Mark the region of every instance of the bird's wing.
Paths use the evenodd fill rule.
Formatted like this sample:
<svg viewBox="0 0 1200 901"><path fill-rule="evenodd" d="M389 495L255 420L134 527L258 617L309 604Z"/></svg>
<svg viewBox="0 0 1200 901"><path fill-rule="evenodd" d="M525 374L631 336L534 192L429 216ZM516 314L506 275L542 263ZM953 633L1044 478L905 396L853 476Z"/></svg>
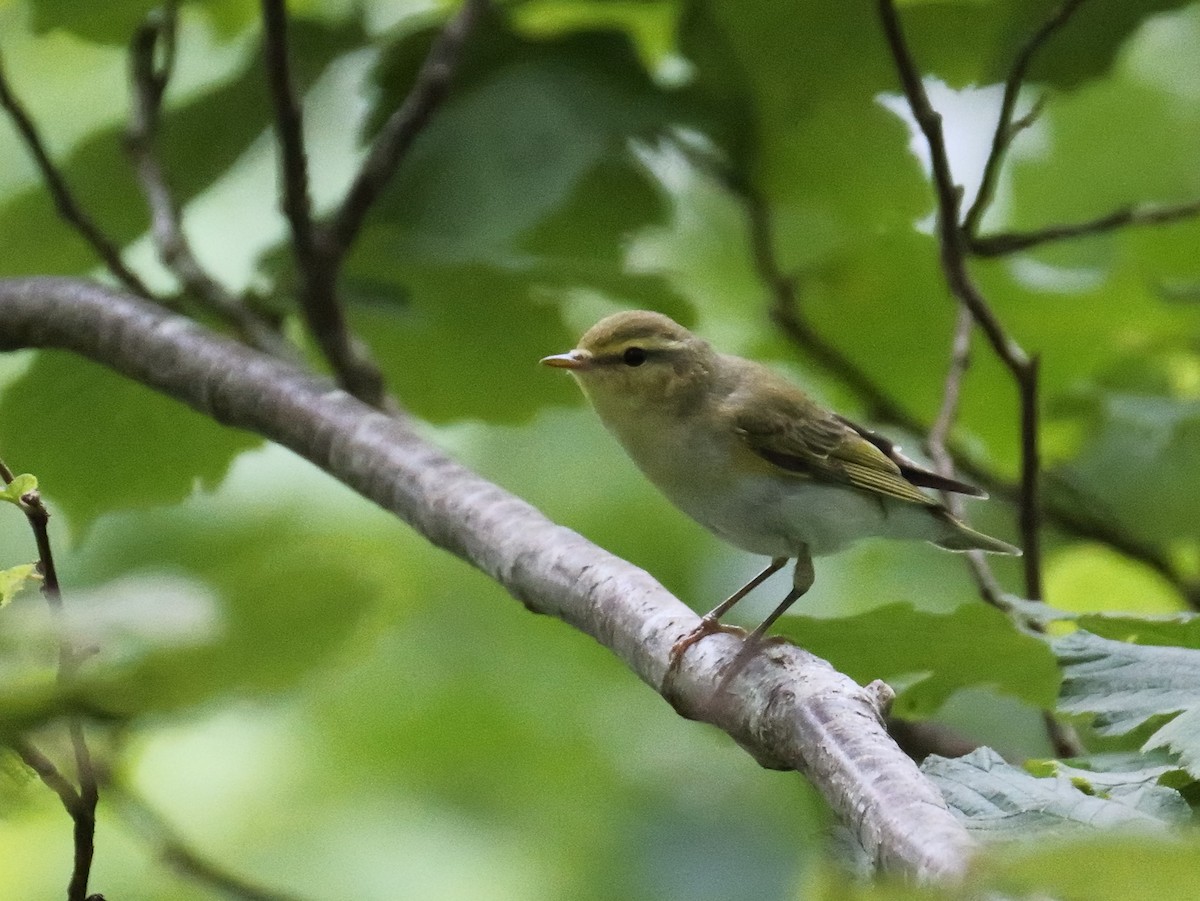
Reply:
<svg viewBox="0 0 1200 901"><path fill-rule="evenodd" d="M875 445L835 415L825 410L789 386L789 390L767 391L770 396L746 399L732 410L735 430L752 452L781 471L822 482L852 486L880 496L935 508L939 502L922 492L904 476L900 467Z"/></svg>
<svg viewBox="0 0 1200 901"><path fill-rule="evenodd" d="M853 430L877 448L886 456L895 463L906 480L917 486L982 498L989 496L986 491L974 485L944 476L921 465L903 453L900 446L885 436L873 431L837 414L833 414L837 420Z"/></svg>

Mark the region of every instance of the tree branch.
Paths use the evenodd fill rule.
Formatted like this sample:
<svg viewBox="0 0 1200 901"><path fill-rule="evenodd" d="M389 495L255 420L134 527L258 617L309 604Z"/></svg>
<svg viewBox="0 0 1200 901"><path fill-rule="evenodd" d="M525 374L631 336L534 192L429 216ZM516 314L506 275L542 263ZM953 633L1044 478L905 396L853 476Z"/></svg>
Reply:
<svg viewBox="0 0 1200 901"><path fill-rule="evenodd" d="M393 112L376 137L366 158L339 208L319 236L324 252L334 259L340 259L353 243L368 213L401 163L414 140L446 97L460 63L463 46L490 5L489 0L465 0L456 15L449 20L433 43L403 103Z"/></svg>
<svg viewBox="0 0 1200 901"><path fill-rule="evenodd" d="M177 2L168 2L163 8L152 13L135 32L130 45L131 114L126 134L126 150L150 212L151 232L160 260L176 277L185 291L206 308L235 329L247 341L265 352L285 358L296 358L296 353L282 338L277 330L211 276L196 258L182 226L181 215L156 152L162 98L172 74L176 44ZM162 62L156 59L162 48Z"/></svg>
<svg viewBox="0 0 1200 901"><path fill-rule="evenodd" d="M98 780L80 717L73 714L66 720L75 762L79 791L75 791L49 759L39 754L29 743L19 743L17 749L23 760L35 770L44 783L58 794L74 823L74 864L67 894L68 901L87 901L87 889L94 852L95 813L98 802ZM42 592L57 623L59 635L59 654L57 681L60 686L70 683L77 670L79 658L67 632L62 596L48 531L49 513L42 500L39 491L35 489L20 496L20 505L32 529L39 556L38 567L42 577ZM12 482L13 474L6 464L0 461L0 478L6 485Z"/></svg>
<svg viewBox="0 0 1200 901"><path fill-rule="evenodd" d="M274 111L282 177L283 209L292 234L292 247L301 283L298 301L309 330L341 386L353 396L374 407L382 409L389 405L382 374L370 357L366 347L351 334L337 295L337 265L319 246L310 201L307 155L304 144L302 112L293 87L287 41L287 15L284 0L262 0L266 65Z"/></svg>
<svg viewBox="0 0 1200 901"><path fill-rule="evenodd" d="M12 747L24 763L37 774L40 780L58 796L63 806L74 819L82 810L82 803L79 793L49 757L24 738L17 738L12 743Z"/></svg>
<svg viewBox="0 0 1200 901"><path fill-rule="evenodd" d="M1084 0L1065 0L1058 10L1033 34L1017 54L1005 84L999 117L976 197L962 223L963 230L974 247L974 238L978 233L980 223L992 201L1000 170L1009 147L1018 133L1033 123L1042 105L1037 103L1030 113L1014 122L1015 107L1022 87L1033 59L1050 37L1065 24Z"/></svg>
<svg viewBox="0 0 1200 901"><path fill-rule="evenodd" d="M948 449L949 437L958 412L962 381L969 367L971 347L970 341L973 319L968 308L960 303L951 348L951 359L945 382L941 407L926 439L926 448L938 472L952 478L956 476L954 461ZM985 601L1003 611L1011 614L1012 606L981 550L966 551L968 566L981 596ZM942 491L942 500L956 517L965 519L965 510L961 495Z"/></svg>
<svg viewBox="0 0 1200 901"><path fill-rule="evenodd" d="M1103 234L1123 227L1167 224L1196 216L1200 211L1200 200L1180 204L1155 206L1147 205L1126 207L1092 220L1079 223L1055 225L1026 232L1004 232L968 239L970 252L979 257L994 257L1006 255L1047 243Z"/></svg>
<svg viewBox="0 0 1200 901"><path fill-rule="evenodd" d="M881 866L932 881L961 877L974 844L934 788L887 736L880 719L884 689L863 690L819 659L793 646L768 646L730 683L729 693L714 703L713 690L742 647L737 637L721 634L707 638L686 656L670 683L664 684L672 645L699 623L697 616L642 571L550 521L532 507L459 465L415 434L403 420L376 411L324 382L132 297L81 280L40 278L0 280L0 347L53 347L75 351L172 397L226 425L250 430L288 447L411 524L423 536L481 569L534 611L559 617L606 645L646 683L669 698L685 716L705 719L727 732L766 766L798 769L808 777Z"/></svg>
<svg viewBox="0 0 1200 901"><path fill-rule="evenodd" d="M32 157L53 200L59 216L79 234L100 258L113 277L135 294L148 298L153 296L148 287L122 260L120 249L101 229L75 198L62 173L51 159L38 130L30 115L12 91L5 74L2 57L0 60L0 106L6 110L23 142Z"/></svg>
<svg viewBox="0 0 1200 901"><path fill-rule="evenodd" d="M941 117L932 106L908 47L892 0L879 0L878 6L883 27L908 103L929 147L938 214L937 218L942 267L950 290L968 309L1017 384L1021 407L1021 481L1019 517L1024 555L1025 595L1033 600L1042 598L1040 527L1040 460L1038 425L1038 360L1029 356L1007 332L974 283L967 268L965 238L959 220L961 189L954 183L943 134Z"/></svg>

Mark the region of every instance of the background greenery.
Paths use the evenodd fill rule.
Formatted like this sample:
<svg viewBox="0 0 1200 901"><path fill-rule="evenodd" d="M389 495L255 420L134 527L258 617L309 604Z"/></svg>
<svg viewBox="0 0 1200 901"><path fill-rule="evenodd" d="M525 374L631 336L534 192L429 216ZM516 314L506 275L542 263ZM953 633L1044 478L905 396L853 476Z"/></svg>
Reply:
<svg viewBox="0 0 1200 901"><path fill-rule="evenodd" d="M20 353L0 358L0 455L17 470L35 472L54 513L54 535L74 626L97 643L90 692L111 718L94 733L117 775L220 866L306 898L840 898L853 891L826 874L827 812L799 777L764 771L714 729L683 721L604 651L561 623L533 617L493 584L288 453L216 425L70 355ZM754 188L776 226L776 251L815 327L915 418L929 423L938 410L954 318L929 228L933 199L871 2L531 0L507 5L479 28L452 93L373 212L345 274L354 326L373 348L394 391L439 445L599 544L645 568L695 608L706 609L760 565L705 534L647 487L560 375L537 369L538 357L565 350L602 313L645 306L679 317L725 350L770 360L847 415L866 417L866 401L786 340L767 315L772 299L752 265L745 204L714 171ZM1044 358L1043 428L1049 493L1165 559L1175 579L1071 530L1047 527L1046 600L1064 611L1178 612L1200 573L1200 223L1191 220L1052 245L973 266L987 297L1016 338ZM1016 142L985 232L1092 218L1128 203L1191 201L1200 192L1200 4L1095 0L1039 56L1024 103L1046 93L1045 113ZM898 713L940 719L1009 755L1048 756L1039 710L1053 705L1060 682L1051 652L980 602L960 558L926 547L870 543L818 564L817 582L782 630L860 680L888 678L901 690ZM168 96L162 156L201 260L232 289L259 289L287 313L292 276L278 200L255 2L215 0L184 4L177 73ZM0 44L7 72L81 199L156 287L171 287L147 237L145 208L120 148L128 107L125 45L149 0L9 0L0 3ZM310 0L290 4L318 207L339 198L373 129L400 101L446 7L430 0ZM902 4L914 52L945 119L956 176L972 198L1010 60L1052 3L929 1ZM70 861L69 824L56 799L9 756L0 768L0 897L59 896ZM58 217L13 130L0 127L0 275L96 272L91 252ZM113 900L211 897L163 865L111 798L102 801L93 887ZM958 437L976 463L1010 478L1018 471L1017 393L982 343L966 381ZM52 671L41 602L31 590L0 612L0 713L12 720ZM1044 867L1074 880L1095 861L1144 869L1144 848L1064 850ZM15 509L0 517L0 568L34 559L27 527ZM1013 539L1012 510L998 500L970 511L979 528ZM1114 876L1072 897L1166 897L1144 879L1121 895ZM740 612L750 622L775 603L769 587ZM1015 886L1042 864L1020 860L1003 871ZM1020 590L1016 564L996 564L1009 589Z"/></svg>

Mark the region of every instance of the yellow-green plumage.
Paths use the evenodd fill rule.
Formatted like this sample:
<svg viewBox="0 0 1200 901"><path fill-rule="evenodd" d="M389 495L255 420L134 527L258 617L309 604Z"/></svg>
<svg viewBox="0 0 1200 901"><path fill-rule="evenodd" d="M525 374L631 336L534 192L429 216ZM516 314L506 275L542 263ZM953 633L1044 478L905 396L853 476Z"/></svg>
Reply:
<svg viewBox="0 0 1200 901"><path fill-rule="evenodd" d="M542 362L571 370L601 419L648 478L682 510L728 542L752 552L797 560L797 596L811 584L811 556L835 552L859 538L874 536L929 541L948 549L1019 553L1016 548L966 527L921 486L979 495L979 490L919 467L885 439L820 406L790 382L758 363L715 352L708 343L659 313L636 311L612 315L593 326L570 353L547 358Z"/></svg>

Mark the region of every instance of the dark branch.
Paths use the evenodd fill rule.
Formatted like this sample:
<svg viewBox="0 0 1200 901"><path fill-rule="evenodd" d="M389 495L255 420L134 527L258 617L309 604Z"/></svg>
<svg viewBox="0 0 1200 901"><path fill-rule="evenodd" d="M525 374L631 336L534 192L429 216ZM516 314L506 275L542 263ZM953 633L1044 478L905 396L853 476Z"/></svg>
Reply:
<svg viewBox="0 0 1200 901"><path fill-rule="evenodd" d="M53 200L59 216L80 235L100 258L113 277L135 294L148 298L153 296L148 287L122 260L120 249L101 229L75 198L62 173L51 159L37 128L28 112L13 93L5 75L2 58L0 61L0 104L7 112L27 149L32 157Z"/></svg>
<svg viewBox="0 0 1200 901"><path fill-rule="evenodd" d="M1050 37L1065 24L1084 0L1066 0L1059 8L1029 39L1017 54L1005 84L1000 112L989 155L986 161L977 195L962 224L963 230L969 239L978 234L979 225L993 198L1001 167L1008 148L1018 133L1032 124L1040 111L1041 102L1036 103L1030 113L1014 121L1016 103L1033 59Z"/></svg>
<svg viewBox="0 0 1200 901"><path fill-rule="evenodd" d="M82 813L82 803L79 793L53 762L35 746L23 738L18 738L12 742L12 747L25 764L36 773L42 782L58 796L67 812L74 818Z"/></svg>
<svg viewBox="0 0 1200 901"><path fill-rule="evenodd" d="M326 253L336 260L344 255L355 239L370 208L374 204L401 163L414 140L446 97L458 68L464 44L489 7L489 0L465 0L458 13L448 21L432 45L403 103L389 118L373 142L364 162L340 207L323 231L322 242Z"/></svg>
<svg viewBox="0 0 1200 901"><path fill-rule="evenodd" d="M76 279L0 279L0 315L6 347L35 346L73 350L175 398L221 423L253 431L288 447L411 524L422 536L482 569L532 610L562 618L608 647L646 683L672 700L685 715L713 722L768 766L798 769L808 777L881 866L933 881L960 878L973 845L938 793L888 737L880 720L883 689L864 690L810 654L791 646L773 646L756 656L729 687L730 704L712 705L712 689L743 646L737 637L720 633L694 645L667 682L671 647L700 622L696 615L643 572L550 521L527 504L460 466L413 432L403 419L382 414L315 378L135 298Z"/></svg>
<svg viewBox="0 0 1200 901"><path fill-rule="evenodd" d="M309 191L308 162L304 143L302 113L292 80L287 40L287 14L284 0L262 0L266 65L274 112L282 176L283 209L291 231L293 253L301 281L299 304L309 330L340 384L347 392L374 407L382 409L389 404L382 375L363 345L352 336L337 295L337 265L318 244Z"/></svg>
<svg viewBox="0 0 1200 901"><path fill-rule="evenodd" d="M930 150L933 181L938 203L938 228L942 265L950 289L979 325L1016 382L1020 396L1022 461L1019 503L1019 522L1024 546L1025 594L1030 599L1042 599L1040 524L1041 519L1038 384L1039 358L1029 356L1007 333L975 285L968 270L966 236L958 217L961 192L952 177L942 129L941 118L931 105L906 42L892 0L878 0L882 23L911 109L925 137ZM1044 722L1058 754L1072 757L1084 750L1071 727L1058 722L1051 713L1043 713ZM956 404L948 402L951 415ZM1027 51L1030 58L1037 45ZM952 415L946 416L947 428Z"/></svg>
<svg viewBox="0 0 1200 901"><path fill-rule="evenodd" d="M1055 225L1031 231L999 233L969 239L969 250L978 257L995 257L1010 254L1046 243L1098 235L1129 226L1161 225L1195 217L1200 211L1200 200L1167 206L1133 206L1120 209L1095 219L1079 223Z"/></svg>
<svg viewBox="0 0 1200 901"><path fill-rule="evenodd" d="M908 103L929 147L933 182L937 199L938 229L942 267L950 290L959 301L966 306L1018 386L1022 412L1021 419L1022 469L1020 503L1020 522L1024 554L1025 592L1030 599L1042 599L1041 572L1038 419L1038 365L1007 332L975 285L967 268L965 236L959 222L960 190L953 180L943 134L941 117L932 106L905 40L898 16L891 0L879 0L878 6L885 34L895 62Z"/></svg>
<svg viewBox="0 0 1200 901"><path fill-rule="evenodd" d="M889 421L918 433L924 430L922 425L876 384L874 380L836 347L825 339L804 315L800 307L797 280L783 271L779 264L775 248L773 221L767 204L752 187L724 172L708 167L709 171L741 202L747 218L751 255L759 278L767 288L771 297L770 317L786 336L822 367L848 386L862 399L871 418Z"/></svg>
<svg viewBox="0 0 1200 901"><path fill-rule="evenodd" d="M69 901L87 901L87 889L94 852L95 813L98 802L98 780L81 721L77 715L72 715L67 722L80 787L77 793L47 758L39 755L26 743L17 749L22 757L59 796L74 822L74 864L67 895ZM32 529L39 556L38 567L42 577L42 591L57 623L59 634L59 657L57 679L60 686L72 682L79 663L79 657L71 642L66 626L61 590L48 531L49 513L37 489L21 495L20 505ZM6 464L0 463L0 476L6 484L12 482L12 473Z"/></svg>
<svg viewBox="0 0 1200 901"><path fill-rule="evenodd" d="M177 278L185 291L222 320L230 325L247 341L265 352L286 358L295 358L295 353L274 328L211 276L198 261L182 227L181 216L156 151L162 100L173 70L176 42L177 2L170 2L155 12L135 31L130 47L131 114L126 136L126 149L151 215L151 232L160 260Z"/></svg>
<svg viewBox="0 0 1200 901"><path fill-rule="evenodd" d="M951 347L951 358L944 386L942 404L926 439L926 448L938 472L949 479L956 476L954 461L948 447L949 437L958 412L962 381L969 367L973 318L965 305L960 304ZM1011 612L1012 606L1007 599L1005 593L982 552L976 550L965 553L968 566L982 598L1002 611ZM960 495L952 492L942 492L942 500L957 518L965 519L964 504Z"/></svg>

